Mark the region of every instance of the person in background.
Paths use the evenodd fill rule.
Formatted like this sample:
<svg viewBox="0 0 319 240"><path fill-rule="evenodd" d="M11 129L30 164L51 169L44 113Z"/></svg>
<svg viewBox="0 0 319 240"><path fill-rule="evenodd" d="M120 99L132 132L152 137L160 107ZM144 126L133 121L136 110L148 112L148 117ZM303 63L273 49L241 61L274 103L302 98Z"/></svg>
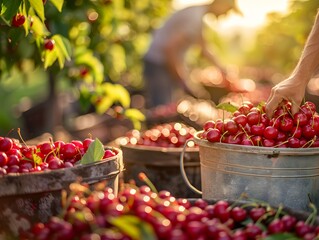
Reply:
<svg viewBox="0 0 319 240"><path fill-rule="evenodd" d="M203 37L203 29L204 25L203 20L204 16L209 13L214 14L217 18L228 13L231 9L240 15L241 13L236 4L235 0L216 0L208 4L188 7L176 12L166 21L162 27L155 31L151 44L143 59L144 67L144 71L143 75L145 81L146 99L147 106L150 108L171 103L179 100L174 94L180 89L185 90L182 92L197 97L187 84L189 77L185 60L185 56L188 50L193 46L198 45L201 50L201 54L209 60L219 69L224 79L227 73L225 69L220 63L214 54L209 49Z"/></svg>
<svg viewBox="0 0 319 240"><path fill-rule="evenodd" d="M282 102L286 100L291 102L292 106L291 110L293 114L297 113L302 102L304 98L308 82L313 77L318 73L319 67L319 11L317 13L314 24L305 44L304 48L297 65L289 77L276 85L272 89L265 106L267 115L270 119L272 117L275 110Z"/></svg>

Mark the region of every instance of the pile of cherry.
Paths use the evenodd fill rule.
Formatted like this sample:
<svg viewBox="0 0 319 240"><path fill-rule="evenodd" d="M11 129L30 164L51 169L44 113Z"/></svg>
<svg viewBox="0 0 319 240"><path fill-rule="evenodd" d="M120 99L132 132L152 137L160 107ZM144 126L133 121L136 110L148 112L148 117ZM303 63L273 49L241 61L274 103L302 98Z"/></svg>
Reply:
<svg viewBox="0 0 319 240"><path fill-rule="evenodd" d="M154 126L151 128L144 131L134 130L128 132L125 137L122 141L124 140L123 145L127 144L136 145L148 146L157 147L178 148L184 146L185 142L189 139L193 137L196 131L193 127L188 126L185 124L178 122L171 122L169 123L159 124Z"/></svg>
<svg viewBox="0 0 319 240"><path fill-rule="evenodd" d="M319 116L316 111L316 107L314 103L308 101L301 105L299 111L293 115L291 112L291 103L287 102L276 109L271 119L268 118L264 110L264 106L255 106L249 102L244 103L226 119L208 120L203 126L203 132L200 137L211 142L218 142L232 144L268 147L293 148L300 148L319 147Z"/></svg>
<svg viewBox="0 0 319 240"><path fill-rule="evenodd" d="M73 140L69 142L59 141L50 141L39 144L35 146L30 146L23 144L17 139L6 137L0 137L0 176L12 173L25 173L38 172L46 170L50 170L73 167L82 157L86 152L88 150L89 146L94 140L90 138L87 138L82 141L78 140ZM115 151L106 148L103 159L116 155Z"/></svg>
<svg viewBox="0 0 319 240"><path fill-rule="evenodd" d="M45 223L37 222L20 234L20 240L91 240L95 239L102 240L135 240L153 239L170 240L203 240L207 239L212 240L275 239L315 239L319 232L316 220L316 214L315 207L313 212L301 217L288 212L283 208L275 208L260 202L231 202L223 200L211 202L200 199L191 200L183 198L176 198L164 190L157 192L145 185L138 187L132 183L123 186L116 197L112 189L99 186L92 190L78 183L72 183L70 196L64 202L63 210L59 216L53 216Z"/></svg>

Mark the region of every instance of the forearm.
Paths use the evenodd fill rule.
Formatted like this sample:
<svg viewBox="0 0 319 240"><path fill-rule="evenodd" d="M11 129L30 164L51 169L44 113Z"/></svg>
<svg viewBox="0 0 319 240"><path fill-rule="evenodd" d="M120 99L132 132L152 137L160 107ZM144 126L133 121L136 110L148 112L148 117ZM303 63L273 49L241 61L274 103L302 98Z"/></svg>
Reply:
<svg viewBox="0 0 319 240"><path fill-rule="evenodd" d="M319 69L319 13L317 13L316 19L311 31L309 35L303 51L299 61L295 69L291 75L297 78L301 81L308 82L314 75Z"/></svg>

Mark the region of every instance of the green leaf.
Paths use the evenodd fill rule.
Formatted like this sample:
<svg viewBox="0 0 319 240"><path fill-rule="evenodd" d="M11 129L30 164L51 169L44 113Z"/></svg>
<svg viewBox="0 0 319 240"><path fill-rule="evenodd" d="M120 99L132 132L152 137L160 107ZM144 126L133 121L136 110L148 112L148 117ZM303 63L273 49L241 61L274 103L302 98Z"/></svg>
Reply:
<svg viewBox="0 0 319 240"><path fill-rule="evenodd" d="M53 63L57 60L58 56L57 51L55 46L51 51L49 50L44 50L44 68L46 68L46 70L49 66L53 65Z"/></svg>
<svg viewBox="0 0 319 240"><path fill-rule="evenodd" d="M129 93L122 85L118 84L114 84L114 91L111 93L116 95L116 97L115 97L120 104L125 108L128 108L130 105L130 95Z"/></svg>
<svg viewBox="0 0 319 240"><path fill-rule="evenodd" d="M87 50L86 51L82 51L78 52L75 56L75 63L78 65L85 65L89 67L92 71L93 76L96 83L102 83L104 79L104 67L100 60L95 57L91 51Z"/></svg>
<svg viewBox="0 0 319 240"><path fill-rule="evenodd" d="M299 238L293 234L291 233L278 233L280 234L276 234L268 236L265 238L263 239L266 240L301 240L301 238Z"/></svg>
<svg viewBox="0 0 319 240"><path fill-rule="evenodd" d="M109 98L111 97L106 96L104 97L102 97L96 105L96 111L98 114L102 114L106 112L106 110L108 110L114 103L113 99Z"/></svg>
<svg viewBox="0 0 319 240"><path fill-rule="evenodd" d="M33 23L31 28L33 32L33 34L37 37L43 38L44 37L49 35L50 33L43 22L36 16L34 16L36 15L32 16L33 20Z"/></svg>
<svg viewBox="0 0 319 240"><path fill-rule="evenodd" d="M121 216L109 219L110 222L122 232L124 233L134 240L153 240L157 239L153 229L151 225L148 223L142 220L136 216L130 215L123 215Z"/></svg>
<svg viewBox="0 0 319 240"><path fill-rule="evenodd" d="M87 164L95 162L100 161L104 155L104 147L100 140L96 138L90 145L86 153L85 153L80 161L80 164Z"/></svg>
<svg viewBox="0 0 319 240"><path fill-rule="evenodd" d="M226 103L221 103L216 106L217 110L218 109L224 110L228 112L233 113L238 109L237 107L228 102Z"/></svg>
<svg viewBox="0 0 319 240"><path fill-rule="evenodd" d="M32 7L35 11L43 23L45 21L44 8L44 6L42 0L29 0L30 3Z"/></svg>
<svg viewBox="0 0 319 240"><path fill-rule="evenodd" d="M54 39L56 45L61 52L64 57L68 60L70 60L71 51L70 42L64 37L58 34L55 35L51 38Z"/></svg>
<svg viewBox="0 0 319 240"><path fill-rule="evenodd" d="M3 0L3 2L1 6L1 14L0 12L1 17L5 19L7 22L11 23L11 21L14 15L18 12L20 4L21 4L21 0Z"/></svg>
<svg viewBox="0 0 319 240"><path fill-rule="evenodd" d="M62 10L63 4L64 4L64 0L50 0L51 3L56 7L59 12L63 11Z"/></svg>

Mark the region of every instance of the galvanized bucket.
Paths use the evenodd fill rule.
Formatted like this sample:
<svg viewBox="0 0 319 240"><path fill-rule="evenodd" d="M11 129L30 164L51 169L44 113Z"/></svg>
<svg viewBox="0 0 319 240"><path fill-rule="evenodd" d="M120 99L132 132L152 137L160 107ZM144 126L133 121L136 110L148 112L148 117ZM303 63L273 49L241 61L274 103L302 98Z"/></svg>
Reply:
<svg viewBox="0 0 319 240"><path fill-rule="evenodd" d="M69 184L78 180L91 185L99 182L106 181L106 184L113 189L115 194L118 194L119 175L123 168L122 157L122 150L115 148L118 154L110 158L90 164L74 166L75 167L56 170L23 174L7 175L0 178L0 239L17 239L20 230L25 230L30 228L33 223L38 222L46 222L51 216L56 215L61 211L61 190L69 190Z"/></svg>
<svg viewBox="0 0 319 240"><path fill-rule="evenodd" d="M123 177L125 182L132 180L134 180L138 186L145 185L138 177L139 173L144 172L151 181L154 184L158 191L165 190L169 191L174 197L195 198L200 197L200 194L194 192L187 187L180 172L179 160L183 148L170 148L132 145L127 145L121 144L121 137L117 141L117 142L123 152L123 160L125 168L123 172ZM198 148L187 148L184 150L185 154L185 171L192 182L197 188L201 188L200 165Z"/></svg>
<svg viewBox="0 0 319 240"><path fill-rule="evenodd" d="M275 206L282 204L287 207L297 210L308 211L310 201L319 207L319 148L294 149L290 148L271 148L218 143L211 143L206 140L199 138L201 132L197 132L192 140L199 146L199 150L201 169L201 178L202 190L200 191L190 183L183 169L183 153L180 159L181 171L185 181L192 190L202 194L202 198L215 200L222 199L237 200L244 192L249 198L258 199L267 202Z"/></svg>

